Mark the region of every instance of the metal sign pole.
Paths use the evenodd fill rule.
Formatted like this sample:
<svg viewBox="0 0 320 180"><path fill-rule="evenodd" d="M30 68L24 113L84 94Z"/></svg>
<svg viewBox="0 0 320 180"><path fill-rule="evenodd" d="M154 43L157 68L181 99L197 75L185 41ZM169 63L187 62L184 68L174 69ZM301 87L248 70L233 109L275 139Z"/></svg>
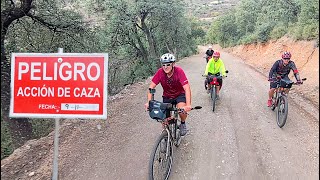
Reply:
<svg viewBox="0 0 320 180"><path fill-rule="evenodd" d="M59 132L60 120L59 118L55 118L55 128L54 145L54 152L53 167L53 171L52 180L58 180L58 159L59 151L58 153L59 145ZM58 48L58 53L63 53L63 48Z"/></svg>
<svg viewBox="0 0 320 180"><path fill-rule="evenodd" d="M52 180L58 180L58 156L59 140L59 128L60 120L59 118L55 118L55 128L54 145L54 151L53 168L53 173Z"/></svg>

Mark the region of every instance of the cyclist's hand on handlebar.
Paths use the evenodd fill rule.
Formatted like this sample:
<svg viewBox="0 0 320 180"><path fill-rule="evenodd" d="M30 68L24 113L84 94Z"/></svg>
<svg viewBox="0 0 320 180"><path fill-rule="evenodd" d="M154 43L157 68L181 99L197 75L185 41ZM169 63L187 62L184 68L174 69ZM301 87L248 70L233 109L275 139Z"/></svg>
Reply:
<svg viewBox="0 0 320 180"><path fill-rule="evenodd" d="M191 106L185 106L181 109L184 109L185 112L187 112L191 111L192 107L191 109Z"/></svg>

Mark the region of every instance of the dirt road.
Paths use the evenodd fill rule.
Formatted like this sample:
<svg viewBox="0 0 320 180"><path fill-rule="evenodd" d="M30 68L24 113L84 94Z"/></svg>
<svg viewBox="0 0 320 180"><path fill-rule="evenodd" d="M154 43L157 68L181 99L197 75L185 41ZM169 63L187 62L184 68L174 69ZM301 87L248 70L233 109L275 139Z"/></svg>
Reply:
<svg viewBox="0 0 320 180"><path fill-rule="evenodd" d="M202 75L205 67L205 61L200 54L182 60L177 64L184 69L191 84L193 106L199 105L204 107L200 110L191 112L187 120L189 132L184 138L180 147L174 151L174 162L170 180L186 180L243 179L247 180L268 179L319 179L319 110L306 103L294 94L290 94L293 98L289 98L289 113L287 123L281 130L275 122L276 114L266 106L267 94L269 86L265 76L244 64L241 60L226 53L222 52L222 57L229 72L228 77L224 79L224 85L215 112L211 111L211 101L203 86L204 79ZM144 83L136 84L128 88L121 97L108 104L108 113L109 117L107 126L100 122L84 121L78 126L65 126L66 130L62 133L60 143L59 172L61 180L140 180L147 179L148 162L151 150L157 137L161 131L161 125L151 120L143 108L146 98L146 92L149 81ZM162 90L158 88L156 98L160 100ZM35 180L40 176L34 175ZM101 129L95 125L102 125ZM42 172L38 170L36 174Z"/></svg>

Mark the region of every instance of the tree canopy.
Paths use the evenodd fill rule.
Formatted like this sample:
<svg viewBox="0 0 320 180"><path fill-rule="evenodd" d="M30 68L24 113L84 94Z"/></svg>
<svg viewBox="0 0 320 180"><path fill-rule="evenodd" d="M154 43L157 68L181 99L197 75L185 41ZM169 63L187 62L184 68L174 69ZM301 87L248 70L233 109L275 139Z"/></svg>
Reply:
<svg viewBox="0 0 320 180"><path fill-rule="evenodd" d="M206 38L208 42L221 44L223 47L232 46L239 44L243 44L261 42L265 42L271 39L277 39L285 35L290 36L298 40L305 40L318 39L319 31L319 0L314 1L308 0L288 0L282 1L272 0L268 1L260 0L242 0L239 5L224 15L218 17L218 19L213 22L209 30Z"/></svg>

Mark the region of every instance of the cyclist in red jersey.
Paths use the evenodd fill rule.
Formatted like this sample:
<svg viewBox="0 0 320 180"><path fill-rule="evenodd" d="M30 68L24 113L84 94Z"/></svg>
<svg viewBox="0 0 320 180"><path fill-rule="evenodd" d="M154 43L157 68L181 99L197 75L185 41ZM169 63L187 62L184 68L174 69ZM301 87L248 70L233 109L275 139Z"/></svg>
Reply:
<svg viewBox="0 0 320 180"><path fill-rule="evenodd" d="M162 63L162 68L158 69L151 82L149 88L153 89L160 83L163 89L163 103L170 103L176 100L177 108L183 108L187 112L191 110L191 91L189 83L187 78L182 68L175 65L175 56L169 53L165 53L167 54L162 55L160 59L161 65ZM186 124L185 122L187 117L187 113L180 113L181 122L180 131L181 136L184 136L187 132ZM149 102L153 96L151 94L148 90L147 98L148 97L146 105L145 103L145 108L148 109Z"/></svg>

